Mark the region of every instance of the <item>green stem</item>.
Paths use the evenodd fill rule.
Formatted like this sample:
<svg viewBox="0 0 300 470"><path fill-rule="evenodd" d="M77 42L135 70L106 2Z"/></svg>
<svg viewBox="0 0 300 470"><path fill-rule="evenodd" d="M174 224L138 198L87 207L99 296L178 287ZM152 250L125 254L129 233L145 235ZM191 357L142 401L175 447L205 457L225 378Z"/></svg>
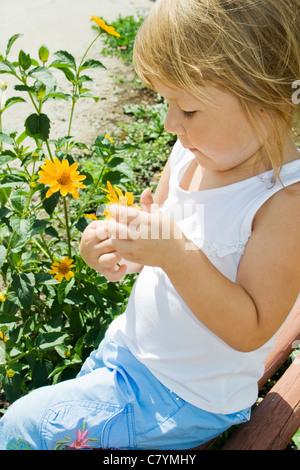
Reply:
<svg viewBox="0 0 300 470"><path fill-rule="evenodd" d="M102 30L95 38L91 43L87 49L81 60L80 65L79 63L78 74L80 71L80 69L85 58L87 54L93 45L102 33Z"/></svg>
<svg viewBox="0 0 300 470"><path fill-rule="evenodd" d="M53 162L53 158L52 154L48 140L45 141L49 156L52 162Z"/></svg>
<svg viewBox="0 0 300 470"><path fill-rule="evenodd" d="M33 98L31 93L29 91L28 94L36 111L39 115L40 113L40 111ZM24 82L25 85L27 85L26 79Z"/></svg>
<svg viewBox="0 0 300 470"><path fill-rule="evenodd" d="M79 95L79 90L78 83L79 75L81 71L81 67L85 59L87 54L93 45L102 33L101 31L94 39L88 47L83 56L78 67L73 87L73 89L72 106L70 115L68 131L68 136L70 136L71 132L71 128L74 112L75 105L78 99L74 96L77 94ZM69 143L67 143L67 150L68 152L68 147Z"/></svg>
<svg viewBox="0 0 300 470"><path fill-rule="evenodd" d="M71 132L71 128L73 117L75 106L77 100L73 97L72 98L72 105L69 121L68 134L66 135L70 136ZM68 145L67 143L67 147L68 149ZM75 92L74 93L75 95Z"/></svg>
<svg viewBox="0 0 300 470"><path fill-rule="evenodd" d="M45 250L37 240L38 239L32 238L32 242L36 244L37 247L41 250L43 254L53 262L53 258L50 253L47 253L49 252ZM44 240L43 241L44 243Z"/></svg>
<svg viewBox="0 0 300 470"><path fill-rule="evenodd" d="M95 184L94 185L93 189L89 192L88 196L85 201L82 205L77 215L77 217L72 227L75 225L76 221L78 221L82 215L90 200L94 194L98 187L103 175L106 166L105 162L104 164L97 180Z"/></svg>
<svg viewBox="0 0 300 470"><path fill-rule="evenodd" d="M6 365L9 367L9 365L17 362L22 358L26 356L31 353L31 352L35 350L35 348L34 348L30 350L28 350L25 352L19 355L12 359L10 357ZM4 365L4 363L1 363L0 365Z"/></svg>
<svg viewBox="0 0 300 470"><path fill-rule="evenodd" d="M66 198L67 197L63 197L64 209L66 225L67 238L68 246L68 255L70 259L71 257L71 237L69 223L68 216L68 212Z"/></svg>

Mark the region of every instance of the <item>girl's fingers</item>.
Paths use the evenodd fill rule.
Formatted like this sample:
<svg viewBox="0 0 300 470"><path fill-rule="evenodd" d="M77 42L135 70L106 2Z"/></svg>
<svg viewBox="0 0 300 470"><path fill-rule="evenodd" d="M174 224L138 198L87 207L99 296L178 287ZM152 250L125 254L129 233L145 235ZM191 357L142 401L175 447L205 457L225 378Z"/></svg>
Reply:
<svg viewBox="0 0 300 470"><path fill-rule="evenodd" d="M127 265L126 264L122 264L124 265L113 267L115 268L108 268L103 270L102 273L108 281L115 282L117 282L121 280L126 274L127 269Z"/></svg>
<svg viewBox="0 0 300 470"><path fill-rule="evenodd" d="M108 228L108 224L106 221L105 224L101 225L96 228L96 233L97 237L100 241L107 240L105 239L109 238L109 234L107 228Z"/></svg>
<svg viewBox="0 0 300 470"><path fill-rule="evenodd" d="M121 260L121 256L115 252L111 252L113 253L103 254L99 259L99 264L101 268L111 268L116 266Z"/></svg>
<svg viewBox="0 0 300 470"><path fill-rule="evenodd" d="M121 223L127 225L129 224L141 214L141 211L132 207L121 206L121 205L116 204L112 204L110 207L110 211L116 221ZM114 219L111 219L108 223L109 226L109 223Z"/></svg>

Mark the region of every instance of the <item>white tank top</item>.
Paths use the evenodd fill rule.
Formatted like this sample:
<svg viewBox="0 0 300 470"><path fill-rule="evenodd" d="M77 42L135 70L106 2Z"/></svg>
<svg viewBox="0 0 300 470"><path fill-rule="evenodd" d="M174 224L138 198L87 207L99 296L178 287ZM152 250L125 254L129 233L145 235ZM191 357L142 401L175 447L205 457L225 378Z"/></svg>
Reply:
<svg viewBox="0 0 300 470"><path fill-rule="evenodd" d="M145 267L142 270L137 279L129 299L125 313L116 318L109 327L107 334L112 340L128 348L138 360L142 363L166 386L188 402L209 412L225 414L237 412L250 406L256 401L258 390L257 383L264 371L264 360L274 344L275 336L258 350L244 353L234 350L208 329L198 320L180 297L164 271L157 267ZM183 175L194 157L192 153L185 149L177 142L173 150L170 160L171 173L169 185L169 194L162 210L173 217L187 237L199 246L214 265L232 281L236 280L239 263L246 244L250 236L253 218L263 203L283 187L280 182L272 183L272 170L239 182L218 188L193 192L188 192L179 187ZM284 165L280 174L283 184L287 186L300 181L300 159Z"/></svg>

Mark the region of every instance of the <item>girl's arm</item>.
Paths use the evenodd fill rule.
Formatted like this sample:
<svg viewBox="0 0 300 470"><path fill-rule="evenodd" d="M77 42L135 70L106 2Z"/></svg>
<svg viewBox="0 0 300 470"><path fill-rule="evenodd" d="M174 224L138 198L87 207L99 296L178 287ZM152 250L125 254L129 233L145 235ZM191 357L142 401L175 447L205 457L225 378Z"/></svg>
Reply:
<svg viewBox="0 0 300 470"><path fill-rule="evenodd" d="M125 259L138 261L145 265L160 266L166 273L179 294L197 318L209 329L234 349L246 352L257 349L270 339L283 323L296 300L300 289L300 192L300 184L296 184L293 191L280 191L262 206L255 218L252 234L246 246L239 268L236 282L232 282L214 266L200 249L187 249L187 241L175 223L164 214L158 212L147 214L119 206L112 207L116 217L111 221L110 231L115 233L112 243ZM161 229L164 224L170 224L171 232L169 239L147 237L147 231L151 225ZM118 229L128 228L129 240L118 236ZM130 229L138 224L142 237L133 239L134 232Z"/></svg>
<svg viewBox="0 0 300 470"><path fill-rule="evenodd" d="M218 271L201 250L195 252L191 251L177 250L176 263L166 260L165 270L176 289L196 316L213 332L235 349L246 352L259 348L273 336L283 323L293 306L300 291L300 192L300 184L296 184L290 193L282 190L265 203L256 215L251 236L247 244L239 266L236 283L232 282Z"/></svg>

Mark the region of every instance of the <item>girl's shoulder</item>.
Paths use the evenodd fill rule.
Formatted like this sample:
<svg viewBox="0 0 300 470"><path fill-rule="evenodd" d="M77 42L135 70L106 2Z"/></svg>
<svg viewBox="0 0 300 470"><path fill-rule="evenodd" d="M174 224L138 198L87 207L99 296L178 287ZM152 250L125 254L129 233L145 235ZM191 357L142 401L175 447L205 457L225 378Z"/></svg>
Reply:
<svg viewBox="0 0 300 470"><path fill-rule="evenodd" d="M300 181L288 187L277 192L263 204L255 216L251 235L246 245L239 267L237 278L237 283L243 287L253 300L257 308L257 315L267 334L265 340L269 339L279 328L291 310L298 296L300 287L300 267L299 263L300 255Z"/></svg>
<svg viewBox="0 0 300 470"><path fill-rule="evenodd" d="M255 219L256 220L261 217L271 216L279 218L279 213L284 219L288 218L295 212L294 216L299 213L300 216L300 181L299 181L282 188L278 191L263 204L256 214Z"/></svg>

